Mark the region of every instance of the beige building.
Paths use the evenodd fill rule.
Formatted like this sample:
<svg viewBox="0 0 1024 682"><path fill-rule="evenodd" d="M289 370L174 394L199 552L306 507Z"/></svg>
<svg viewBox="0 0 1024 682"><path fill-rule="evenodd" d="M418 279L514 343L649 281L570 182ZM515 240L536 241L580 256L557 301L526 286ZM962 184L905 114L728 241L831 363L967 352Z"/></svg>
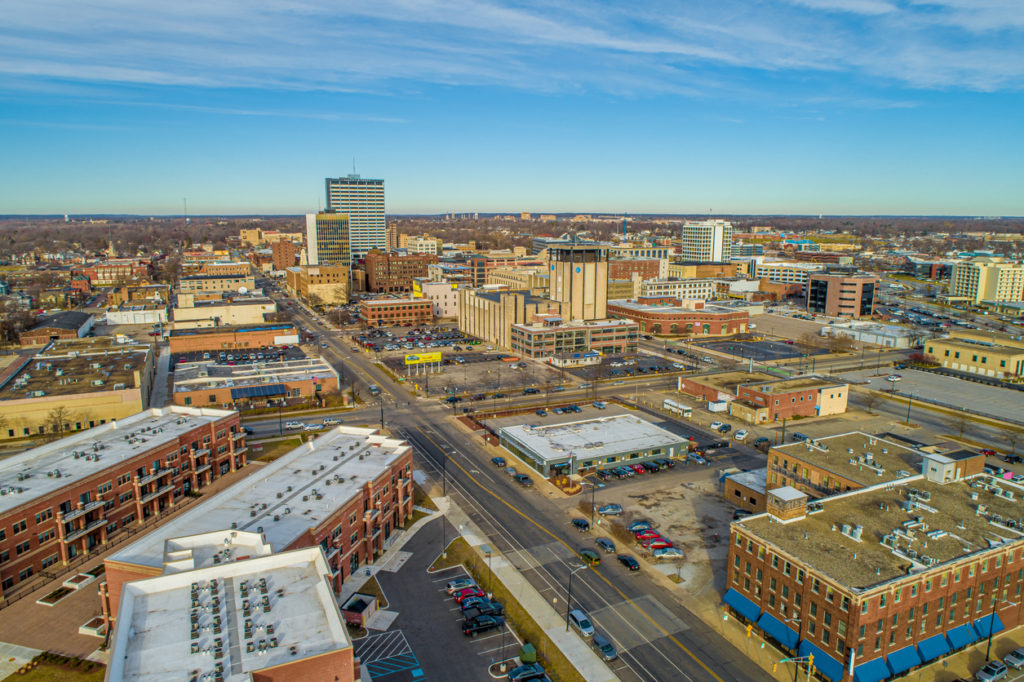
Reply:
<svg viewBox="0 0 1024 682"><path fill-rule="evenodd" d="M634 280L609 280L607 284L607 296L608 300L616 300L631 299L636 297L636 291L637 285Z"/></svg>
<svg viewBox="0 0 1024 682"><path fill-rule="evenodd" d="M265 315L277 312L276 304L269 298L262 296L242 296L225 298L218 300L196 300L196 295L182 293L177 296L177 304L172 311L173 328L176 329L257 324L263 324L266 320Z"/></svg>
<svg viewBox="0 0 1024 682"><path fill-rule="evenodd" d="M348 302L349 292L349 267L340 265L326 266L312 266L297 266L286 269L286 286L291 294L308 302L311 295L317 298L322 304L335 305L343 305Z"/></svg>
<svg viewBox="0 0 1024 682"><path fill-rule="evenodd" d="M433 308L433 314L435 318L452 318L457 317L459 299L457 286L446 282L433 282L426 278L414 278L412 289L412 297L425 299L431 301Z"/></svg>
<svg viewBox="0 0 1024 682"><path fill-rule="evenodd" d="M281 241L289 241L299 243L303 242L303 233L299 232L291 233L272 230L263 230L260 228L250 228L240 230L239 238L242 244L248 246L257 246L263 244L270 244Z"/></svg>
<svg viewBox="0 0 1024 682"><path fill-rule="evenodd" d="M948 338L928 340L925 344L925 353L934 357L945 368L1002 379L1024 376L1024 341L1013 339L1007 336L966 331L951 333Z"/></svg>
<svg viewBox="0 0 1024 682"><path fill-rule="evenodd" d="M549 279L546 266L529 266L525 267L499 267L491 270L487 273L485 285L503 285L516 290L529 290L535 294L547 293L549 286Z"/></svg>
<svg viewBox="0 0 1024 682"><path fill-rule="evenodd" d="M253 291L255 287L255 280L252 274L245 275L195 275L179 278L179 291L183 293L222 292L232 292Z"/></svg>
<svg viewBox="0 0 1024 682"><path fill-rule="evenodd" d="M567 244L548 247L548 252L550 272L548 298L561 305L560 313L567 320L598 320L607 318L607 292L608 270L607 250L603 246L588 244Z"/></svg>
<svg viewBox="0 0 1024 682"><path fill-rule="evenodd" d="M399 234L397 247L407 249L409 253L441 255L443 248L443 242L441 238L432 237L428 235L415 235Z"/></svg>
<svg viewBox="0 0 1024 682"><path fill-rule="evenodd" d="M524 291L508 291L501 287L488 287L479 289L465 288L458 289L458 326L459 330L481 339L486 342L505 349L511 349L511 325L516 324L530 323L535 315L552 312L552 301L532 295Z"/></svg>
<svg viewBox="0 0 1024 682"><path fill-rule="evenodd" d="M47 433L61 433L86 429L111 420L127 417L148 408L152 382L155 369L150 346L143 344L118 344L111 336L57 341L46 350L34 356L20 356L0 374L0 440L9 440Z"/></svg>
<svg viewBox="0 0 1024 682"><path fill-rule="evenodd" d="M1013 262L999 257L977 257L967 262L954 264L949 287L949 299L977 304L982 301L1003 302L1024 301L1024 263Z"/></svg>

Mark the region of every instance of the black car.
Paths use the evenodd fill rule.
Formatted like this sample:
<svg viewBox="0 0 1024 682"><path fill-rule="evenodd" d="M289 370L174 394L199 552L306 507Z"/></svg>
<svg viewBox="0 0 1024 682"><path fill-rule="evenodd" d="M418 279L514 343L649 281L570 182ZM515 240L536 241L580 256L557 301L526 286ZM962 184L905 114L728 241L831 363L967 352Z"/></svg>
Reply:
<svg viewBox="0 0 1024 682"><path fill-rule="evenodd" d="M502 457L494 457L489 461L496 466L501 467L506 467L506 460Z"/></svg>
<svg viewBox="0 0 1024 682"><path fill-rule="evenodd" d="M446 398L445 397L444 402L448 404L452 404L463 401L462 400L462 398L458 396L450 396Z"/></svg>
<svg viewBox="0 0 1024 682"><path fill-rule="evenodd" d="M461 610L464 617L468 619L480 615L504 616L504 607L500 602L489 600L485 598L470 598L463 601L461 605Z"/></svg>
<svg viewBox="0 0 1024 682"><path fill-rule="evenodd" d="M533 483L532 479L528 475L524 474L517 474L512 478L521 485L525 487L532 487Z"/></svg>
<svg viewBox="0 0 1024 682"><path fill-rule="evenodd" d="M618 561L621 563L631 571L636 571L640 570L640 565L631 555L621 554L617 556Z"/></svg>
<svg viewBox="0 0 1024 682"><path fill-rule="evenodd" d="M588 532L590 529L590 524L587 520L578 518L574 518L572 521L572 525L580 532Z"/></svg>
<svg viewBox="0 0 1024 682"><path fill-rule="evenodd" d="M766 451L770 448L771 444L770 439L763 437L757 439L753 442L753 446L758 449Z"/></svg>
<svg viewBox="0 0 1024 682"><path fill-rule="evenodd" d="M545 675L544 669L539 663L531 663L518 666L509 671L507 678L508 682L525 682L542 679Z"/></svg>
<svg viewBox="0 0 1024 682"><path fill-rule="evenodd" d="M487 631L501 627L504 623L504 619L502 616L490 615L484 615L480 614L466 619L462 625L462 630L465 636L475 637L478 633Z"/></svg>
<svg viewBox="0 0 1024 682"><path fill-rule="evenodd" d="M597 538L595 541L598 546L602 548L605 552L610 553L615 553L615 546L613 542L605 538Z"/></svg>
<svg viewBox="0 0 1024 682"><path fill-rule="evenodd" d="M727 433L732 430L732 426L729 424L721 424L723 425L719 427L718 431L721 433Z"/></svg>
<svg viewBox="0 0 1024 682"><path fill-rule="evenodd" d="M530 387L523 389L522 393L525 395L529 395L538 394L540 390L534 387Z"/></svg>

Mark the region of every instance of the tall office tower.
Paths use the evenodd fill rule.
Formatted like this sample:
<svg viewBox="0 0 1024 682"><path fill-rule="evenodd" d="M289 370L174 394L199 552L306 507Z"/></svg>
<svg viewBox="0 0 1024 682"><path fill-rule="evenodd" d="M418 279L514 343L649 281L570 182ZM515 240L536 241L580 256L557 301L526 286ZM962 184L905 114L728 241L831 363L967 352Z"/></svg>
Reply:
<svg viewBox="0 0 1024 682"><path fill-rule="evenodd" d="M1011 261L1001 257L975 257L969 261L957 263L953 266L949 288L950 299L965 300L975 305L983 301L1006 302L1015 302L1024 301L1024 264Z"/></svg>
<svg viewBox="0 0 1024 682"><path fill-rule="evenodd" d="M350 250L351 259L356 260L363 256L372 249L388 250L387 231L385 216L384 181L380 179L364 179L355 174L344 177L326 179L326 212L348 215Z"/></svg>
<svg viewBox="0 0 1024 682"><path fill-rule="evenodd" d="M306 224L307 260L309 265L339 265L350 266L352 261L352 254L350 242L350 228L348 215L337 213L306 214Z"/></svg>
<svg viewBox="0 0 1024 682"><path fill-rule="evenodd" d="M706 221L686 221L682 228L682 260L689 262L727 262L731 260L732 254L733 228L730 222L721 220L708 220Z"/></svg>
<svg viewBox="0 0 1024 682"><path fill-rule="evenodd" d="M549 298L561 304L561 315L568 320L598 320L607 318L608 260L607 248L599 245L568 242L548 247L550 275L549 282Z"/></svg>

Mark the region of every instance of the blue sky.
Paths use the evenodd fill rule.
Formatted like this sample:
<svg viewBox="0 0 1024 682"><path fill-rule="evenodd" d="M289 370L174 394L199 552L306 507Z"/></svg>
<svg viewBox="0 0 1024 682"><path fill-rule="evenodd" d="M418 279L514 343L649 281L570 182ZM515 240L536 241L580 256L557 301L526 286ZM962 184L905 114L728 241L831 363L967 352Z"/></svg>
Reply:
<svg viewBox="0 0 1024 682"><path fill-rule="evenodd" d="M317 209L325 177L356 172L386 179L388 212L531 211L1024 215L1024 7L1019 0L635 0L628 2L417 0L178 0L172 4L140 0L7 0L0 31L0 213L180 213L185 196L191 213L298 213Z"/></svg>

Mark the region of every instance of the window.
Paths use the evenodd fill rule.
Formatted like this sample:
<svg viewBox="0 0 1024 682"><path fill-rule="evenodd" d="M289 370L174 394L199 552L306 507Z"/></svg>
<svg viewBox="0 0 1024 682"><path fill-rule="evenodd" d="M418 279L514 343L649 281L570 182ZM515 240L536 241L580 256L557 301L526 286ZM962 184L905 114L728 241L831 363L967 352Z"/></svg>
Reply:
<svg viewBox="0 0 1024 682"><path fill-rule="evenodd" d="M47 520L52 518L52 508L48 508L35 514L35 521L37 525Z"/></svg>
<svg viewBox="0 0 1024 682"><path fill-rule="evenodd" d="M17 522L12 525L13 534L16 535L21 532L25 531L27 527L26 520L22 520Z"/></svg>
<svg viewBox="0 0 1024 682"><path fill-rule="evenodd" d="M870 601L866 600L862 602L861 609L861 613L862 615L867 613L868 609L869 602Z"/></svg>
<svg viewBox="0 0 1024 682"><path fill-rule="evenodd" d="M38 535L38 541L40 545L46 542L55 537L55 530L51 528Z"/></svg>
<svg viewBox="0 0 1024 682"><path fill-rule="evenodd" d="M16 554L20 556L22 554L27 552L31 550L31 545L30 541L26 541L16 545Z"/></svg>

